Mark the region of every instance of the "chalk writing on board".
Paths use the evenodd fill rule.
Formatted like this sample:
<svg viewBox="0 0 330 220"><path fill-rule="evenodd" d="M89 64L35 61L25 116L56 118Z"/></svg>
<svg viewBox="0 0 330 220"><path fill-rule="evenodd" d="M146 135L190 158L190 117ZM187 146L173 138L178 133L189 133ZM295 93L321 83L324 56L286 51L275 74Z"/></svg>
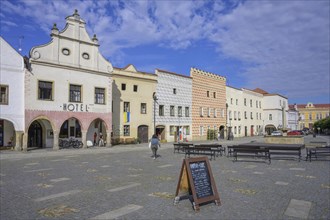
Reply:
<svg viewBox="0 0 330 220"><path fill-rule="evenodd" d="M209 171L208 173L208 168L205 161L200 161L202 162L193 162L189 164L193 180L193 185L194 183L197 198L201 198L211 196L213 195L213 192L210 180Z"/></svg>

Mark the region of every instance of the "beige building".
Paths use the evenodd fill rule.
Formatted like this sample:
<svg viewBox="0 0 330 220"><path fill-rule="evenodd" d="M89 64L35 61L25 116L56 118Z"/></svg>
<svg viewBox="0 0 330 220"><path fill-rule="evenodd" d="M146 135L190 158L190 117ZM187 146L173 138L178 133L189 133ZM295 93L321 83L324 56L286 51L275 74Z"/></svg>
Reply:
<svg viewBox="0 0 330 220"><path fill-rule="evenodd" d="M153 119L153 95L156 91L157 81L157 75L138 71L133 65L129 65L123 68L114 68L113 75L113 84L112 88L113 98L113 126L112 143L114 144L121 143L148 142L152 135L154 130Z"/></svg>
<svg viewBox="0 0 330 220"><path fill-rule="evenodd" d="M329 117L330 113L330 104L314 104L310 102L306 104L300 104L296 105L296 107L299 113L299 129L307 128L312 129L313 129L313 125L316 121Z"/></svg>
<svg viewBox="0 0 330 220"><path fill-rule="evenodd" d="M262 116L263 108L262 110L263 95L261 94L244 88L240 89L234 88L235 87L226 86L226 91L228 110L228 119L227 123L229 128L233 133L234 137L239 137L259 135L263 132L263 120Z"/></svg>
<svg viewBox="0 0 330 220"><path fill-rule="evenodd" d="M190 73L190 77L192 77L192 135L194 140L206 140L208 137L208 130L213 130L220 131L223 138L226 127L226 78L218 75L194 68L191 68Z"/></svg>

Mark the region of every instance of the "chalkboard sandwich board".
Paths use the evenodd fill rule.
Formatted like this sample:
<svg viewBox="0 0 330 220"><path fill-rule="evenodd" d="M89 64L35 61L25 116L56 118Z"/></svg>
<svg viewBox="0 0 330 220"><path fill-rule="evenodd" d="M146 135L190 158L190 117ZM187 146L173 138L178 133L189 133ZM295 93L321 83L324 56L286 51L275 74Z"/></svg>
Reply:
<svg viewBox="0 0 330 220"><path fill-rule="evenodd" d="M183 159L183 161L179 179L176 191L175 198L175 204L179 201L182 196L192 195L193 199L193 206L195 211L199 211L199 206L204 203L211 202L215 202L216 206L221 204L220 199L213 176L208 157L200 157L194 158Z"/></svg>

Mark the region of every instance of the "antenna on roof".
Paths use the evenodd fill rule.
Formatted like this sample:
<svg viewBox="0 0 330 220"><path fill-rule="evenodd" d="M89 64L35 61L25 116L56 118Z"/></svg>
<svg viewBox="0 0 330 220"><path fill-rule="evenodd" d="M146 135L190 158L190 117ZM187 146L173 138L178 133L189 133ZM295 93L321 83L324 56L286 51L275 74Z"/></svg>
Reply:
<svg viewBox="0 0 330 220"><path fill-rule="evenodd" d="M22 42L24 38L24 36L22 35L20 36L19 37L19 47L18 50L20 54L22 51Z"/></svg>

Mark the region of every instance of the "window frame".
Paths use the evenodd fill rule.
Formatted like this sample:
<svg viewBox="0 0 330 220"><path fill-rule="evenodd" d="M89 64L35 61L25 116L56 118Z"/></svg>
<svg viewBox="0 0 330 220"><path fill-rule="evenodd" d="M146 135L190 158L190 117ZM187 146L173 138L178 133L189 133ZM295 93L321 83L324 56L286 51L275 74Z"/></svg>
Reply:
<svg viewBox="0 0 330 220"><path fill-rule="evenodd" d="M159 116L164 116L164 105L159 105Z"/></svg>
<svg viewBox="0 0 330 220"><path fill-rule="evenodd" d="M82 102L82 85L74 84L69 84L69 102L73 102L80 103ZM78 95L72 93L77 90L71 90L71 87L76 87L78 88L79 86L79 100L76 100L72 99L77 97L73 97Z"/></svg>
<svg viewBox="0 0 330 220"><path fill-rule="evenodd" d="M0 105L8 105L9 103L9 85L0 84L0 92L1 100ZM3 87L5 89L4 98L4 100L1 99L3 99L2 96L3 96L2 91Z"/></svg>
<svg viewBox="0 0 330 220"><path fill-rule="evenodd" d="M147 103L141 103L140 108L140 113L143 114L147 114Z"/></svg>
<svg viewBox="0 0 330 220"><path fill-rule="evenodd" d="M106 93L106 89L104 88L99 87L95 87L94 90L94 104L100 104L104 105L106 104L105 100L107 99L105 99ZM97 90L103 90L103 94L103 98L100 98L104 100L102 100L102 102L97 101L100 100L99 96L98 98L97 96L98 94L102 94L102 93L97 93Z"/></svg>
<svg viewBox="0 0 330 220"><path fill-rule="evenodd" d="M52 81L38 80L38 100L47 101L53 101L53 83ZM50 98L42 98L41 96L41 92L40 83L50 83L51 85L50 94ZM47 88L42 88L45 89Z"/></svg>

